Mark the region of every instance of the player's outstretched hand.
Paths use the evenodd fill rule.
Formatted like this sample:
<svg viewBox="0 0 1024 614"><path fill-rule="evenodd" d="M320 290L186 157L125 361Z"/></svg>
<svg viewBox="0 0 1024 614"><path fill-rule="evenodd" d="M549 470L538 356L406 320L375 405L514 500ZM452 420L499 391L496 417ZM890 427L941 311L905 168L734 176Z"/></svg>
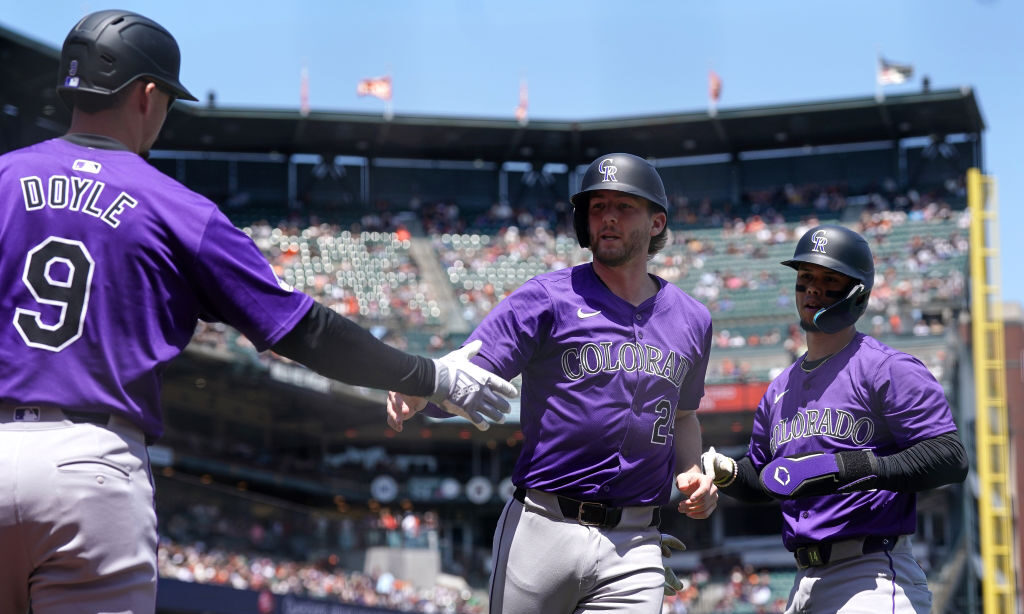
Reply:
<svg viewBox="0 0 1024 614"><path fill-rule="evenodd" d="M731 485L736 478L737 474L737 465L735 460L717 452L712 445L708 450L700 456L702 472L706 475L712 477L715 486L724 487Z"/></svg>
<svg viewBox="0 0 1024 614"><path fill-rule="evenodd" d="M389 390L387 404L387 424L395 431L401 432L403 427L403 422L425 408L428 402L426 398L406 395Z"/></svg>
<svg viewBox="0 0 1024 614"><path fill-rule="evenodd" d="M683 588L683 584L679 579L667 561L664 562L664 574L665 578L664 591L664 595L674 595ZM667 559L671 557L673 549L682 551L686 551L686 546L677 538L668 534L661 534L661 539L660 546L663 557Z"/></svg>
<svg viewBox="0 0 1024 614"><path fill-rule="evenodd" d="M471 363L469 359L476 355L482 345L482 340L476 340L435 361L436 367L436 386L434 394L430 396L429 400L438 404L446 411L466 418L482 431L487 430L491 423L502 423L511 409L505 397L512 398L518 396L518 390L509 382Z"/></svg>
<svg viewBox="0 0 1024 614"><path fill-rule="evenodd" d="M696 471L688 471L676 475L676 487L682 494L684 498L679 502L678 511L694 519L703 519L709 517L716 508L719 496L718 489L714 484L711 477Z"/></svg>

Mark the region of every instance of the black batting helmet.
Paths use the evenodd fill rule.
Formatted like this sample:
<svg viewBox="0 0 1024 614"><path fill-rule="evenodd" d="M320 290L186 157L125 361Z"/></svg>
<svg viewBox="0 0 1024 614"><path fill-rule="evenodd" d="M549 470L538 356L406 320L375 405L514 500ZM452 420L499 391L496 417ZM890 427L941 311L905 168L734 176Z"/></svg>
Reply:
<svg viewBox="0 0 1024 614"><path fill-rule="evenodd" d="M858 233L845 227L836 225L819 225L807 231L799 240L792 258L781 263L797 270L800 263L812 263L838 272L856 280L841 299L832 305L817 312L813 319L816 330L827 333L837 332L855 323L865 312L874 281L874 270L873 257L866 239Z"/></svg>
<svg viewBox="0 0 1024 614"><path fill-rule="evenodd" d="M580 247L588 247L590 243L588 217L589 193L598 190L614 190L641 197L660 207L665 213L669 214L669 203L661 177L653 165L643 158L627 153L613 153L598 157L588 167L582 179L580 191L571 196L570 200L574 207L574 225Z"/></svg>
<svg viewBox="0 0 1024 614"><path fill-rule="evenodd" d="M177 98L193 101L198 100L179 82L180 52L174 37L164 28L154 21L136 13L120 10L103 10L86 15L71 30L63 43L57 91L68 106L72 108L75 90L104 95L113 94L139 78L151 79Z"/></svg>

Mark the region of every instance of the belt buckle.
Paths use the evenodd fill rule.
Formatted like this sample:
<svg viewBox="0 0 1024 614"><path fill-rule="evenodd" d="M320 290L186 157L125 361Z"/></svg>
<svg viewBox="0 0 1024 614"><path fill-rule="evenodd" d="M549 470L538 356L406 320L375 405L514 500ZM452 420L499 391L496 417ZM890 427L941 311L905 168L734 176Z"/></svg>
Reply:
<svg viewBox="0 0 1024 614"><path fill-rule="evenodd" d="M606 508L604 504L592 502L580 502L576 519L579 524L585 526L603 526L605 518ZM602 515L602 519L599 521L590 521L583 518L587 506L591 506L591 509L600 511Z"/></svg>

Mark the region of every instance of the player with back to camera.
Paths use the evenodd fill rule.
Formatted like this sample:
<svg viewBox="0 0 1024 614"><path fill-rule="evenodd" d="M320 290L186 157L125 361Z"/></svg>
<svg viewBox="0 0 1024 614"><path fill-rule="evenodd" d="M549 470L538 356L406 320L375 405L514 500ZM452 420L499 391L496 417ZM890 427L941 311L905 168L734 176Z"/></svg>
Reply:
<svg viewBox="0 0 1024 614"><path fill-rule="evenodd" d="M179 81L180 50L171 34L153 20L127 11L107 10L86 15L68 34L61 51L59 95L73 110L68 134L0 156L0 414L0 613L71 614L102 612L154 613L157 576L157 525L146 445L161 436L160 377L163 367L186 347L200 319L225 321L243 333L261 350L271 349L339 381L427 396L480 425L503 419L515 387L469 363L475 345L435 361L392 349L352 322L278 280L257 246L209 201L151 167L145 160L175 99L196 100Z"/></svg>
<svg viewBox="0 0 1024 614"><path fill-rule="evenodd" d="M873 255L864 237L838 224L812 227L798 241L793 258L781 263L796 270L796 308L807 339L807 352L771 382L755 413L748 454L737 461L716 452L713 447L702 455L702 466L724 493L749 502L780 500L784 546L794 554L798 571L786 608L786 614L832 614L840 612L923 614L931 611L931 595L924 572L912 554L911 536L916 530L916 492L963 481L968 471L966 455L941 385L920 360L855 330L855 322L865 311L874 281Z"/></svg>
<svg viewBox="0 0 1024 614"><path fill-rule="evenodd" d="M506 504L494 534L490 605L492 614L660 613L665 593L674 593L681 585L661 559L683 543L659 532L660 507L669 503L673 485L683 494L677 509L693 518L707 518L717 505L718 491L700 469L701 433L695 411L703 394L712 334L709 310L675 286L648 272L648 260L666 244L669 204L661 178L653 165L635 155L616 153L594 159L583 176L581 190L571 197L579 245L592 249L593 261L531 278L494 307L470 336L469 342L488 340L473 362L507 379L522 374L521 428L525 439L512 476L516 494ZM432 415L443 416L423 399L390 393L388 409L390 425L400 431L403 421L426 407Z"/></svg>

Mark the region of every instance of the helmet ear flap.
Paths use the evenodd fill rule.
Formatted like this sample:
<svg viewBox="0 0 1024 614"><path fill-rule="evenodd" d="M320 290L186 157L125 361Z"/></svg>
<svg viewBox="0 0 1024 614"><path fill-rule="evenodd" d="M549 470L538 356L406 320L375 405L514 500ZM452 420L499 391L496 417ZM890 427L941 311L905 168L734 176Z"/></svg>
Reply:
<svg viewBox="0 0 1024 614"><path fill-rule="evenodd" d="M836 333L855 323L866 310L870 291L863 283L857 283L852 286L843 299L824 309L819 310L814 316L813 321L819 331L829 334Z"/></svg>

